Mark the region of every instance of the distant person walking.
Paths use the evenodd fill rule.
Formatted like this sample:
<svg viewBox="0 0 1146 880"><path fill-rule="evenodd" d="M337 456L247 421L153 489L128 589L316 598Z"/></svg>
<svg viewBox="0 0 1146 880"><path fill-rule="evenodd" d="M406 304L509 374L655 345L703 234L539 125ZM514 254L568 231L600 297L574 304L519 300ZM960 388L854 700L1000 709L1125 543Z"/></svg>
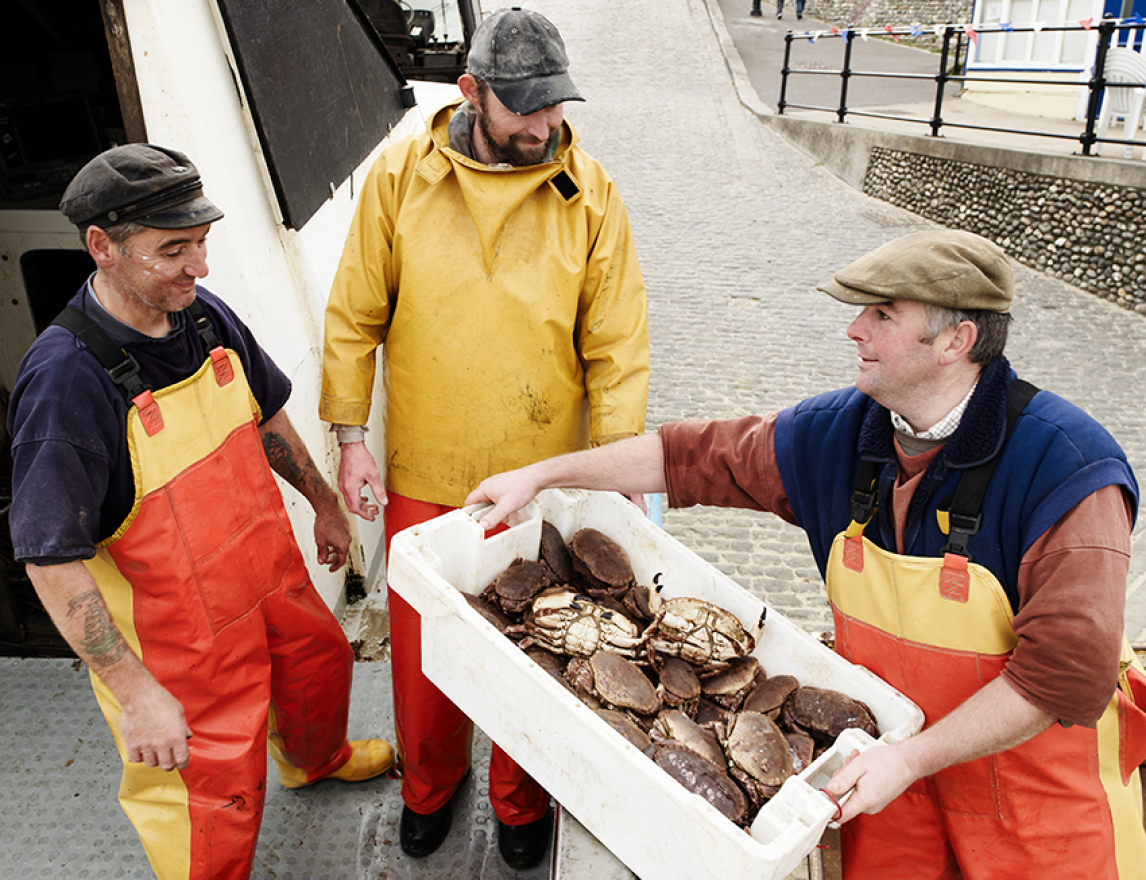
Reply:
<svg viewBox="0 0 1146 880"><path fill-rule="evenodd" d="M806 0L795 0L797 19L802 20L806 2ZM776 13L777 19L782 19L783 15L784 0L777 0Z"/></svg>

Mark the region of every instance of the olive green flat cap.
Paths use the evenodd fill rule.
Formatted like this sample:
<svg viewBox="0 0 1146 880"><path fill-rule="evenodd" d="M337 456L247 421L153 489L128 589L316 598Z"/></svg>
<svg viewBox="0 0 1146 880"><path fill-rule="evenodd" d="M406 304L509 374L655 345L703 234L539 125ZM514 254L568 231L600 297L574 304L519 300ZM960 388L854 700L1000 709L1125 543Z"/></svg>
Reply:
<svg viewBox="0 0 1146 880"><path fill-rule="evenodd" d="M1009 313L1013 301L1014 287L1013 273L1006 255L997 245L978 235L958 230L940 230L912 234L892 241L861 257L820 285L818 289L845 303L864 305L882 303L895 299L912 300L952 309Z"/></svg>

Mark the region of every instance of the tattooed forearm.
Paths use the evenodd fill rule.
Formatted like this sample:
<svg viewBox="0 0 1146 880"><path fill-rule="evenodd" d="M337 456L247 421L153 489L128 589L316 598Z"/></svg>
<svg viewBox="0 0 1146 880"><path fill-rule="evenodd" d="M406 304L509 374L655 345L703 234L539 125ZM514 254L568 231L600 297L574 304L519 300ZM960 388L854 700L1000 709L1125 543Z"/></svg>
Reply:
<svg viewBox="0 0 1146 880"><path fill-rule="evenodd" d="M311 489L324 485L324 481L320 478L309 455L305 455L305 461L298 463L287 439L280 434L265 430L262 434L262 444L272 469L285 480L305 495L309 495Z"/></svg>
<svg viewBox="0 0 1146 880"><path fill-rule="evenodd" d="M79 621L82 625L83 634L81 644L93 664L100 668L105 668L119 661L128 649L126 643L112 621L107 608L98 590L90 590L73 597L68 603L68 617Z"/></svg>

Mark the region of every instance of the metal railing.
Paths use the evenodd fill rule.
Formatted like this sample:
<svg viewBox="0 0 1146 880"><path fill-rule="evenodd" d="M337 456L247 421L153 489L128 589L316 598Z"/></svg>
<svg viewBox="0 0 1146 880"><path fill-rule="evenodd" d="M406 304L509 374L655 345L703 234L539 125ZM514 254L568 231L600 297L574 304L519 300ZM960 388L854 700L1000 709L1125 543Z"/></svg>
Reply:
<svg viewBox="0 0 1146 880"><path fill-rule="evenodd" d="M937 136L943 127L976 130L1079 141L1084 156L1089 156L1096 142L1144 147L1146 140L1097 137L1096 130L1103 94L1108 89L1146 87L1146 83L1107 83L1104 77L1106 57L1111 46L1122 42L1131 45L1142 38L1143 24L1103 20L1093 27L1098 36L1090 80L1078 86L1089 90L1085 120L1078 120L1083 129L1078 135L1028 129L1016 129L947 121L942 116L945 90L949 84L981 83L1062 86L1070 84L1061 79L1039 79L981 75L966 72L966 56L971 40L968 26L949 24L933 28L885 27L869 36L880 38L917 37L922 33L937 33L942 26L942 45L935 74L859 70L851 67L856 36L868 37L870 30L850 27L815 34L790 32L786 34L780 96L776 112L782 115L789 109L823 111L835 114L840 123L853 116L929 125L931 136ZM859 78L935 81L933 115L929 118L907 116L860 110L848 106L849 81ZM840 81L839 103L834 107L798 104L787 101L789 78L792 74L839 77ZM843 40L844 47L842 67L837 69L792 68L792 46L801 40L817 43L821 40ZM1073 25L1031 27L988 25L974 26L974 34L1080 32L1083 26Z"/></svg>

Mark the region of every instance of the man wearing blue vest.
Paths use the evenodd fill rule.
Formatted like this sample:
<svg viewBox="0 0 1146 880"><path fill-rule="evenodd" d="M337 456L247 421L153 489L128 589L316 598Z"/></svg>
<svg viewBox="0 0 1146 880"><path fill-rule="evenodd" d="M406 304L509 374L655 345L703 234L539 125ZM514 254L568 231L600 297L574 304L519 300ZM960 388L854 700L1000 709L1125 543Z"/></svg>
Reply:
<svg viewBox="0 0 1146 880"><path fill-rule="evenodd" d="M840 805L845 876L850 880L945 880L949 878L1140 877L1146 850L1139 764L1146 758L1146 679L1122 632L1131 529L1139 500L1136 480L1119 445L1096 421L1058 396L1021 382L1003 355L1013 296L1013 275L1002 250L979 236L945 229L902 237L857 260L819 288L838 300L863 307L847 331L858 353L855 386L816 396L773 415L663 425L658 433L545 461L483 481L465 503L496 502L482 522L489 529L546 487L574 487L667 493L672 507L702 504L768 510L805 529L832 603L837 650L910 696L925 712L924 730L900 744L872 748L850 759L826 787Z"/></svg>

